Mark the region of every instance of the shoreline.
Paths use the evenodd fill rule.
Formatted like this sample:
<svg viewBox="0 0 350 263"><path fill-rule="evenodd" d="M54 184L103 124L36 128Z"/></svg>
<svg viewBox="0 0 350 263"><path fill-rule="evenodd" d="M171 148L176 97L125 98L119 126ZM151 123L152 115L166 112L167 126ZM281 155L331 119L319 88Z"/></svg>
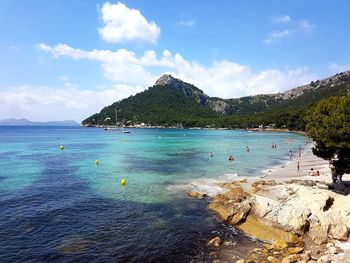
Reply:
<svg viewBox="0 0 350 263"><path fill-rule="evenodd" d="M280 182L283 181L295 179L305 180L324 181L328 183L332 183L331 176L331 171L329 167L328 161L325 160L316 156L312 152L313 144L308 144L300 157L295 157L290 160L286 160L284 164L274 168L270 170L263 179L272 179ZM312 176L308 175L311 169L312 167L316 173L317 170L320 172L320 176ZM297 162L299 162L300 169L298 171L297 167ZM346 176L344 174L344 179Z"/></svg>
<svg viewBox="0 0 350 263"><path fill-rule="evenodd" d="M305 131L290 130L285 128L245 128L247 129L239 128L234 128L222 127L218 128L206 127L193 127L171 126L164 126L159 125L154 126L144 125L139 124L141 125L136 125L122 126L118 128L122 128L141 129L174 129L195 130L237 130L241 131L258 132L273 132L292 133L299 134L307 136ZM111 125L91 125L85 124L87 125L80 124L81 129L82 128L99 128L106 129L115 128L115 126Z"/></svg>
<svg viewBox="0 0 350 263"><path fill-rule="evenodd" d="M212 258L214 263L232 262L257 262L264 257L269 262L350 262L350 217L346 214L350 212L350 189L329 189L332 182L331 172L327 161L315 156L312 152L312 144L307 144L301 156L297 156L274 168L263 177L239 177L235 180L218 183L217 187L224 189L214 196L203 192L188 192L189 197L200 198L207 196L211 199L209 209L216 213L216 217L227 224L232 225L240 231L258 241L256 248L244 255L245 260L236 253L237 249L241 249L239 243L236 247L226 245L230 240L222 240L218 235L208 242L208 246L212 248ZM320 172L320 176L312 176L308 175L311 168ZM342 180L350 182L350 174L345 174ZM282 244L284 248L279 248L277 244ZM300 165L300 170L297 169L297 161ZM253 257L260 259L255 261ZM321 206L321 211L317 207Z"/></svg>

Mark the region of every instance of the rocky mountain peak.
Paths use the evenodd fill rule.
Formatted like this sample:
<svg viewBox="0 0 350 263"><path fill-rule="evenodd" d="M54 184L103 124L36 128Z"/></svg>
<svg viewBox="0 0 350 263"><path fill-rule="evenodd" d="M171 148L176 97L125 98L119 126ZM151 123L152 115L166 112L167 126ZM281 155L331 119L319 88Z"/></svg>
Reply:
<svg viewBox="0 0 350 263"><path fill-rule="evenodd" d="M345 71L325 79L313 81L309 84L304 85L293 89L288 90L282 93L276 94L275 96L284 100L287 100L292 98L296 98L306 93L311 92L316 92L324 89L331 88L342 85L349 85L350 79L350 71Z"/></svg>
<svg viewBox="0 0 350 263"><path fill-rule="evenodd" d="M194 99L198 102L203 105L207 105L207 99L209 98L203 91L188 83L182 81L182 80L175 78L169 74L164 74L155 82L155 86L169 86L173 89L181 92L185 94L185 95Z"/></svg>
<svg viewBox="0 0 350 263"><path fill-rule="evenodd" d="M177 83L181 83L183 82L179 79L175 78L169 74L163 74L155 83L155 85L170 85L172 86Z"/></svg>

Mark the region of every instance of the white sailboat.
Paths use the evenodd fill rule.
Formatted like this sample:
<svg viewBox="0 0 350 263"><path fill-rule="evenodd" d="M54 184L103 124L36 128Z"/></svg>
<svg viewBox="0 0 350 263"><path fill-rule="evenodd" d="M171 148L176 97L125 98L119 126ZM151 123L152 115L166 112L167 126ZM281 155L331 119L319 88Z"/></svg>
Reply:
<svg viewBox="0 0 350 263"><path fill-rule="evenodd" d="M115 117L116 123L115 127L109 127L105 128L106 131L113 130L118 130L117 119L117 111L115 107ZM106 119L106 120L111 118L109 117L107 118Z"/></svg>
<svg viewBox="0 0 350 263"><path fill-rule="evenodd" d="M105 128L105 130L118 130L116 131L120 130L118 128L117 111L115 107L115 109L115 117L116 123L115 128ZM125 130L124 126L123 129L121 132L122 133L130 133L130 131Z"/></svg>

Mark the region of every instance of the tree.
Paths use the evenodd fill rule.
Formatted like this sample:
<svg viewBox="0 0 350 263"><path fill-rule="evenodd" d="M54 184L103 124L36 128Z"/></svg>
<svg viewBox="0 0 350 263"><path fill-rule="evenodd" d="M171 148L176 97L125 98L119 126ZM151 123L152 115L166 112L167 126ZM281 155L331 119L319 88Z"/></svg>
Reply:
<svg viewBox="0 0 350 263"><path fill-rule="evenodd" d="M344 96L332 97L322 100L308 111L305 118L307 134L317 143L313 149L313 153L317 156L330 161L330 165L332 169L332 177L334 182L338 179L341 181L343 174L350 172L350 93Z"/></svg>

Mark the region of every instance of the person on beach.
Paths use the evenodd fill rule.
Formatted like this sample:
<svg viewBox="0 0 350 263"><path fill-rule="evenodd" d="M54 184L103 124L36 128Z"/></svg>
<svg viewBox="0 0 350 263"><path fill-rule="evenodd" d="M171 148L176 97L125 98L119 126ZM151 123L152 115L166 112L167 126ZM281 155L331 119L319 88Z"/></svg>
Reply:
<svg viewBox="0 0 350 263"><path fill-rule="evenodd" d="M315 176L315 173L313 168L312 167L309 173L309 176Z"/></svg>
<svg viewBox="0 0 350 263"><path fill-rule="evenodd" d="M300 167L300 163L301 162L297 161L297 171L299 171Z"/></svg>
<svg viewBox="0 0 350 263"><path fill-rule="evenodd" d="M316 176L320 176L320 172L318 170L316 173Z"/></svg>
<svg viewBox="0 0 350 263"><path fill-rule="evenodd" d="M334 159L332 158L333 159L329 160L329 167L331 170L332 179L333 183L341 182L341 177L339 182L338 180L338 177L336 172L335 167L333 163Z"/></svg>

